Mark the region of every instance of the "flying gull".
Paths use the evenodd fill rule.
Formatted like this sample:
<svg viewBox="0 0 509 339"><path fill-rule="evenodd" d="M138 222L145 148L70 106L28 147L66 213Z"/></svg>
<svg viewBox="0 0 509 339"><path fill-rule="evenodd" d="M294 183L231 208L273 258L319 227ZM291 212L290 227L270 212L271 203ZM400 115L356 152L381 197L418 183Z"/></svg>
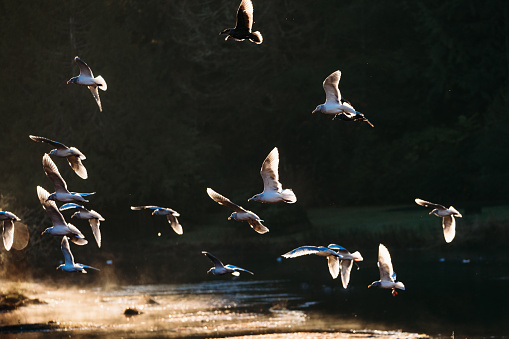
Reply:
<svg viewBox="0 0 509 339"><path fill-rule="evenodd" d="M433 214L437 216L442 218L442 224L445 241L448 243L452 242L455 236L455 230L456 224L454 216L459 217L463 216L452 206L447 208L439 204L432 203L421 199L416 198L415 201L418 205L434 208L429 214Z"/></svg>
<svg viewBox="0 0 509 339"><path fill-rule="evenodd" d="M338 86L341 76L341 72L338 70L331 74L324 80L323 85L326 96L326 101L324 104L318 105L312 113L320 112L326 114L333 114L333 119L338 118L345 121L366 121L371 127L375 127L363 114L355 110L350 102L342 98Z"/></svg>
<svg viewBox="0 0 509 339"><path fill-rule="evenodd" d="M88 65L82 60L77 56L73 59L79 67L80 71L80 76L74 77L67 81L67 84L72 83L83 86L87 86L91 92L97 103L99 107L102 113L102 107L97 87L106 92L107 88L107 84L101 75L94 77L92 71Z"/></svg>
<svg viewBox="0 0 509 339"><path fill-rule="evenodd" d="M60 174L57 167L48 154L44 154L42 164L43 164L43 168L47 176L52 182L55 189L55 193L52 193L47 199L54 200L65 202L89 202L82 197L86 196L91 195L96 193L82 193L70 192L68 191L66 183Z"/></svg>
<svg viewBox="0 0 509 339"><path fill-rule="evenodd" d="M240 271L249 273L253 275L254 275L254 273L239 267L230 264L224 265L220 260L210 253L202 250L202 254L206 255L213 263L214 267L210 268L207 272L208 273L206 274L211 273L215 275L222 275L230 273L235 276L239 276L240 274L239 270Z"/></svg>
<svg viewBox="0 0 509 339"><path fill-rule="evenodd" d="M396 274L393 270L390 253L386 247L382 244L379 245L378 261L377 265L378 265L380 273L380 280L372 283L367 287L369 288L373 287L375 288L392 289L392 295L395 296L397 295L396 288L398 289L405 290L405 285L401 282L396 282Z"/></svg>
<svg viewBox="0 0 509 339"><path fill-rule="evenodd" d="M239 6L237 13L237 19L235 28L229 28L224 30L219 34L227 34L225 40L232 39L236 41L242 41L248 38L251 42L255 42L257 44L261 44L263 40L261 33L258 31L252 32L253 16L253 5L251 0L242 0Z"/></svg>
<svg viewBox="0 0 509 339"><path fill-rule="evenodd" d="M9 251L11 248L13 244L14 238L14 221L20 221L21 219L11 212L5 211L0 211L0 221L3 221L3 243L6 250Z"/></svg>
<svg viewBox="0 0 509 339"><path fill-rule="evenodd" d="M64 264L58 265L57 270L59 269L66 272L76 272L87 273L86 268L93 269L99 271L99 269L86 265L74 262L74 259L70 249L69 243L66 236L64 236L61 243L61 249L64 256Z"/></svg>
<svg viewBox="0 0 509 339"><path fill-rule="evenodd" d="M177 217L181 216L180 215L179 213L169 208L160 207L156 206L131 206L131 209L134 210L150 209L154 210L152 214L153 215L157 215L162 216L166 215L168 221L173 229L177 234L181 235L183 234L183 230L181 225L178 221Z"/></svg>
<svg viewBox="0 0 509 339"><path fill-rule="evenodd" d="M314 254L319 256L326 257L328 262L329 271L334 280L339 276L340 267L339 262L343 257L342 255L331 249L323 246L302 246L297 248L282 255L282 257L287 258L293 258L305 255Z"/></svg>
<svg viewBox="0 0 509 339"><path fill-rule="evenodd" d="M50 194L43 188L37 185L37 191L38 197L42 206L45 210L50 218L52 222L53 226L45 230L42 235L46 234L62 236L68 236L72 242L78 245L84 245L88 243L84 236L75 226L71 224L66 222L64 218L58 209L57 205L54 201L49 199Z"/></svg>
<svg viewBox="0 0 509 339"><path fill-rule="evenodd" d="M263 180L264 188L263 192L252 197L247 201L256 201L264 203L274 203L282 201L289 203L295 203L297 199L292 189L284 189L283 191L282 185L279 181L279 175L278 171L279 161L279 153L276 146L268 155L264 161L261 168L260 173Z"/></svg>
<svg viewBox="0 0 509 339"><path fill-rule="evenodd" d="M228 220L247 221L252 228L257 232L261 234L267 233L270 230L262 224L262 220L254 213L250 211L246 210L240 206L236 205L227 198L219 194L210 188L207 188L207 192L210 197L216 202L222 205L229 207L235 211L231 214Z"/></svg>
<svg viewBox="0 0 509 339"><path fill-rule="evenodd" d="M29 137L34 141L39 142L47 143L57 148L52 150L51 150L49 154L59 157L66 158L69 164L76 174L82 178L86 180L88 176L87 171L81 161L86 159L85 155L78 150L77 148L73 147L69 147L59 142L43 137L30 135Z"/></svg>
<svg viewBox="0 0 509 339"><path fill-rule="evenodd" d="M68 209L75 208L79 210L70 217L72 218L77 217L75 218L81 219L88 220L92 230L95 239L99 248L101 247L101 238L100 225L100 221L105 221L105 219L97 212L93 210L89 210L82 206L78 204L72 203L68 203L60 206L60 212Z"/></svg>
<svg viewBox="0 0 509 339"><path fill-rule="evenodd" d="M363 261L363 257L361 255L358 251L351 253L345 248L339 245L334 244L330 244L327 248L334 250L343 257L340 261L341 273L342 286L346 289L349 283L350 279L350 273L353 266L353 263L359 261Z"/></svg>

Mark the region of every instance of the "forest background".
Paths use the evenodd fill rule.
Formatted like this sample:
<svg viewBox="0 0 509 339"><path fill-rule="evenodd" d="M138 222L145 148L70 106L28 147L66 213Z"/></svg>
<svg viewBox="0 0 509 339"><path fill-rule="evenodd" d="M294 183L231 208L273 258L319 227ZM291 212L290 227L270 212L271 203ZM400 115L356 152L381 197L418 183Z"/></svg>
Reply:
<svg viewBox="0 0 509 339"><path fill-rule="evenodd" d="M157 1L0 1L0 115L2 119L0 180L1 208L16 213L29 227L32 241L24 251L2 252L3 263L25 268L32 259L52 258L41 267L55 267L61 258L59 240L39 237L49 221L36 196L36 185L54 191L41 166L42 155L52 148L29 140L28 135L41 135L82 150L90 179L80 180L63 160L54 159L72 192L97 192L86 206L101 213L107 219L102 225L104 247L99 251L93 242L82 248L72 247L90 264L120 256L118 249L133 246L138 252L164 228L166 241L156 248L178 257L178 248L211 224L220 224L235 234L226 241L244 246L243 237L262 245L273 235L310 230L305 236L308 241L326 239L326 235L317 231L309 211L325 208L412 204L416 197L465 209L507 203L509 139L507 135L509 88L509 2L499 0L484 2L461 0L433 1L300 1L254 1L255 28L264 34L263 45L226 41L218 32L234 25L238 1L215 0ZM281 182L296 192L299 201L294 205L270 206L246 202L249 197L263 190L258 168L274 146L279 147ZM376 126L346 122L310 112L325 99L321 82L336 69L341 70L340 92ZM246 226L224 220L231 212L211 201L205 191L207 186L261 215L272 233L259 237ZM72 59L77 55L108 82L108 90L101 93L102 113L87 89L65 83L79 72ZM130 210L131 205L158 205L178 210L185 235L177 239L163 219ZM221 239L211 226L196 247ZM93 239L87 224L72 220L89 238Z"/></svg>

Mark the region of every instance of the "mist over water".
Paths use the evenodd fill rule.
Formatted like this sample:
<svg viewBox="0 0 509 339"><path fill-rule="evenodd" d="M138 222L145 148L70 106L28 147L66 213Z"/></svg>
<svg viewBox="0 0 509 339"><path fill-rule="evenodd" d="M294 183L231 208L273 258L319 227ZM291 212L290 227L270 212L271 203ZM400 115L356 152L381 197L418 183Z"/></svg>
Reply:
<svg viewBox="0 0 509 339"><path fill-rule="evenodd" d="M70 276L59 275L55 284L27 284L25 288L31 295L49 304L24 306L13 312L0 314L1 325L33 324L55 322L61 325L63 330L75 336L117 337L122 336L145 337L201 337L308 331L355 331L382 338L392 335L408 337L419 333L434 337L466 336L470 338L490 336L501 337L509 330L506 320L509 315L506 295L499 292L509 288L508 257L494 256L460 252L439 257L424 250L416 251L394 250L392 254L398 278L408 288L392 298L390 291L367 289L367 285L378 278L378 270L374 261L375 251L364 251L365 262L359 263L360 269L354 267L348 290L343 289L339 280L333 280L329 275L326 262L323 258L309 256L296 259L278 261L272 257L272 265L266 265L268 258L254 258L244 264L255 271L255 277L244 275L237 278L229 276L217 277L205 275L208 262L194 262L199 277L193 282L142 284L135 285L111 283L98 285L94 283L70 289L62 279ZM29 337L40 338L50 337L55 330L23 333ZM125 308L135 308L143 314L129 317L124 316ZM277 280L258 280L267 277ZM13 332L6 337L17 337Z"/></svg>

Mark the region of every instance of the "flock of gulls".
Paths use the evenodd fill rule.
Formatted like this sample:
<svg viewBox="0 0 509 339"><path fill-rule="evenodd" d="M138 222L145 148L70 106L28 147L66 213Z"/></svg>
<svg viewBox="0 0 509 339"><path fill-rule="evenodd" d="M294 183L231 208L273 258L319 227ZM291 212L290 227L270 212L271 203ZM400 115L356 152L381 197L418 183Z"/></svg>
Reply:
<svg viewBox="0 0 509 339"><path fill-rule="evenodd" d="M67 222L61 212L72 209L77 211L70 217L88 220L98 247L101 247L100 222L106 220L97 212L86 208L82 205L88 202L87 198L95 193L84 193L70 192L65 182L52 158L65 158L76 174L83 179L88 179L88 173L82 162L87 157L77 149L44 137L29 135L33 141L48 144L56 148L43 155L42 164L46 175L53 185L55 191L51 194L40 186L37 186L37 194L41 204L52 222L52 226L46 229L41 233L62 237L61 248L65 262L56 268L68 272L77 272L86 273L86 269L98 269L87 265L76 263L71 251L69 241L77 245L86 245L88 242L78 228ZM331 244L326 247L322 246L302 246L281 255L285 258L293 258L312 254L326 258L331 276L335 280L341 272L342 286L346 289L350 280L350 274L354 263L364 260L358 250L352 253L340 245ZM292 204L297 202L297 198L292 189L284 189L279 179L279 152L275 146L263 162L260 171L263 182L263 192L255 195L247 200L263 203L276 203L283 202ZM320 112L345 121L367 122L370 126L375 127L363 114L355 110L351 103L342 97L338 87L342 72L338 70L328 76L323 83L326 99L325 103L317 106L312 113ZM237 41L248 40L260 45L263 40L261 33L252 31L253 19L253 6L251 0L242 0L237 11L236 27L223 30L220 34L226 34L226 40L231 39ZM211 200L234 211L227 219L248 223L253 230L260 234L269 232L268 228L262 224L263 220L255 213L246 209L208 187L207 192ZM404 283L396 281L390 254L386 246L379 244L378 263L381 279L372 283L368 287L391 289L393 296L397 294L396 289L405 290ZM106 91L107 87L106 81L100 76L94 77L91 68L82 60L77 55L74 60L81 70L79 76L71 78L67 83L75 84L88 87L97 103L100 111L102 110L98 89ZM445 242L450 243L455 237L455 218L462 215L452 206L448 208L441 205L415 198L417 205L432 208L431 214L441 217ZM152 210L153 215L165 216L175 233L182 235L183 229L177 218L181 214L170 208L147 205L148 206L131 206L132 210ZM3 220L3 244L7 251L11 249L14 237L14 222L21 220L14 214L7 211L0 211L0 220ZM242 272L254 274L250 271L230 264L225 265L211 253L203 251L204 255L215 265L207 272L216 275L231 274L237 276ZM64 204L58 207L56 202Z"/></svg>

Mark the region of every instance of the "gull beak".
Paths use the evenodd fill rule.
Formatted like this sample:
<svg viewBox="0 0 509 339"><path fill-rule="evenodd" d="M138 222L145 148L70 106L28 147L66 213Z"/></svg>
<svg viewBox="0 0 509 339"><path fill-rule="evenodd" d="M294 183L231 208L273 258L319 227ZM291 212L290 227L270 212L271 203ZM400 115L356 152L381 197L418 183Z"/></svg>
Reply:
<svg viewBox="0 0 509 339"><path fill-rule="evenodd" d="M228 220L231 220L233 218L229 217L228 216Z"/></svg>
<svg viewBox="0 0 509 339"><path fill-rule="evenodd" d="M250 202L252 199L253 198L250 198L246 201Z"/></svg>

